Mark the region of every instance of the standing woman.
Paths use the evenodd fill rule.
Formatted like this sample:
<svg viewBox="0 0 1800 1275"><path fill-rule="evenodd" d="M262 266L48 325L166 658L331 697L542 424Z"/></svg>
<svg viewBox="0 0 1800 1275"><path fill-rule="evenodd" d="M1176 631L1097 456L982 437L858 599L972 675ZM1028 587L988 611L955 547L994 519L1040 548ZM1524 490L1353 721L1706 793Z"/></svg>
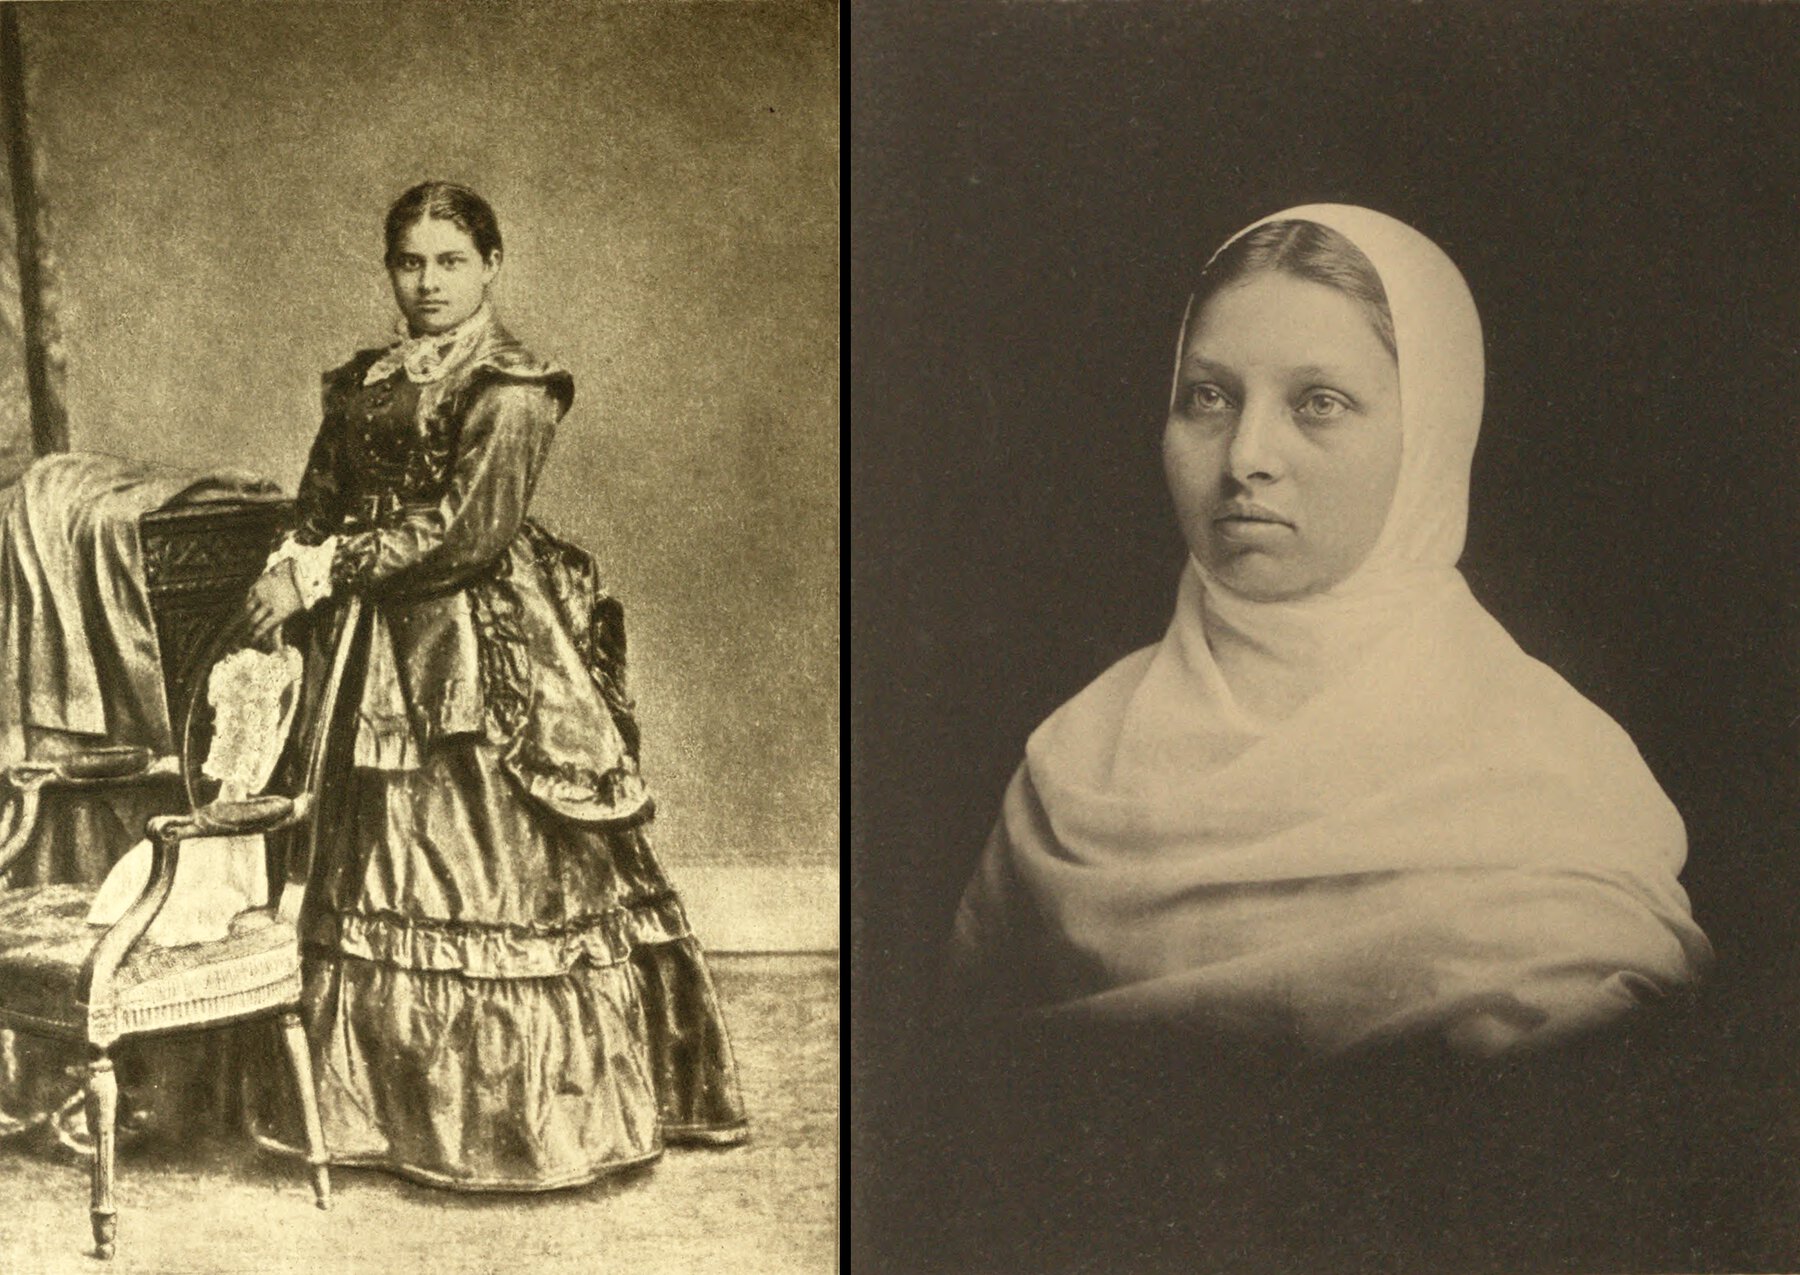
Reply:
<svg viewBox="0 0 1800 1275"><path fill-rule="evenodd" d="M502 238L491 206L463 186L429 181L404 193L386 216L386 266L403 321L393 345L365 350L323 378L323 420L296 498L296 524L245 601L259 639L311 609L312 676L340 662L339 753L321 796L305 914L307 1016L325 1131L333 1162L378 1166L425 1182L463 1189L547 1189L571 1186L658 1156L667 1141L740 1142L746 1126L732 1055L705 960L646 837L653 807L638 772L638 734L625 693L622 612L600 585L591 557L526 518L557 424L574 396L570 374L534 356L498 323L489 294L502 263Z"/></svg>

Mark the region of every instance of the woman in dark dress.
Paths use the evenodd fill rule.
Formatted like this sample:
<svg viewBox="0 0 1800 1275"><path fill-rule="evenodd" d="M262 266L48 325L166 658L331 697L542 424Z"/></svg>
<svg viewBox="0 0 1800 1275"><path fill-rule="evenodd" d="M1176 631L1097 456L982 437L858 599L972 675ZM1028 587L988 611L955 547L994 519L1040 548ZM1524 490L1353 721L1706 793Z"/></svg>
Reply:
<svg viewBox="0 0 1800 1275"><path fill-rule="evenodd" d="M574 1185L658 1156L667 1142L739 1142L747 1129L731 1051L705 960L647 838L653 807L638 771L638 734L625 692L622 618L587 554L526 518L557 424L573 400L571 375L532 354L497 322L488 294L502 263L501 233L486 201L461 186L431 182L405 192L386 218L386 264L405 329L392 346L365 350L324 377L324 418L297 495L296 525L245 602L252 626L261 637L307 610L315 680L334 662L343 672L333 731L342 740L321 800L303 924L308 1022L325 1131L333 1162L376 1165L423 1181L464 1189L547 1189Z"/></svg>

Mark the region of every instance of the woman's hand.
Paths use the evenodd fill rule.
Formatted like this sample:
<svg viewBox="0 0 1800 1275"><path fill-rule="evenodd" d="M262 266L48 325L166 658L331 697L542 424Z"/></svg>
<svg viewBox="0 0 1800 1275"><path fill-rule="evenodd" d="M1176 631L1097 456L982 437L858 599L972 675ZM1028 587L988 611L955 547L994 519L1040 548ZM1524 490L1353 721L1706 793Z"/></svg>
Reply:
<svg viewBox="0 0 1800 1275"><path fill-rule="evenodd" d="M259 646L266 646L283 623L305 608L293 576L293 563L284 560L265 573L251 587L244 603L244 616L249 621L252 641Z"/></svg>

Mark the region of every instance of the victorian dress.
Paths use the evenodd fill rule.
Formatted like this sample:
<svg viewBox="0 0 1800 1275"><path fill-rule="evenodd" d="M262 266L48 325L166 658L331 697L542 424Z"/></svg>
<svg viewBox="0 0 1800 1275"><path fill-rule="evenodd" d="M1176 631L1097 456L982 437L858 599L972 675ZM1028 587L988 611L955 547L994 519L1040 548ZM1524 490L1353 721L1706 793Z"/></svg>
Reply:
<svg viewBox="0 0 1800 1275"><path fill-rule="evenodd" d="M310 726L332 732L309 867L303 922L306 1015L325 1133L334 1163L375 1165L429 1183L470 1190L568 1187L658 1156L668 1142L738 1142L746 1128L732 1054L704 957L648 839L653 807L638 770L638 733L625 687L622 611L601 585L591 556L526 517L556 426L572 402L573 378L521 347L485 308L444 338L364 351L323 378L323 421L296 498L296 529L270 560L291 559L308 614L308 676L315 688L337 668L334 704Z"/></svg>

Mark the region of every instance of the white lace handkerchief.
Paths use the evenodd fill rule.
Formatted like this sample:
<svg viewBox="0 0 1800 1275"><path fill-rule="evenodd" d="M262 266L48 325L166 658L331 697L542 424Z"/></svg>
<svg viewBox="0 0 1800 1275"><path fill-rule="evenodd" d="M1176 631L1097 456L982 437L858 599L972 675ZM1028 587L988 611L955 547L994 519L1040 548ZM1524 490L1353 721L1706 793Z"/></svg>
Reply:
<svg viewBox="0 0 1800 1275"><path fill-rule="evenodd" d="M269 782L284 747L299 699L302 659L296 649L285 645L271 653L246 648L216 663L208 678L208 699L214 711L214 730L202 772L220 782L220 800L240 800L260 793ZM268 894L264 837L250 835L191 839L186 845L172 892L147 933L149 941L166 947L224 938L237 914L262 904ZM148 840L139 842L112 868L97 894L86 920L93 925L113 925L142 893L150 877L152 851Z"/></svg>

